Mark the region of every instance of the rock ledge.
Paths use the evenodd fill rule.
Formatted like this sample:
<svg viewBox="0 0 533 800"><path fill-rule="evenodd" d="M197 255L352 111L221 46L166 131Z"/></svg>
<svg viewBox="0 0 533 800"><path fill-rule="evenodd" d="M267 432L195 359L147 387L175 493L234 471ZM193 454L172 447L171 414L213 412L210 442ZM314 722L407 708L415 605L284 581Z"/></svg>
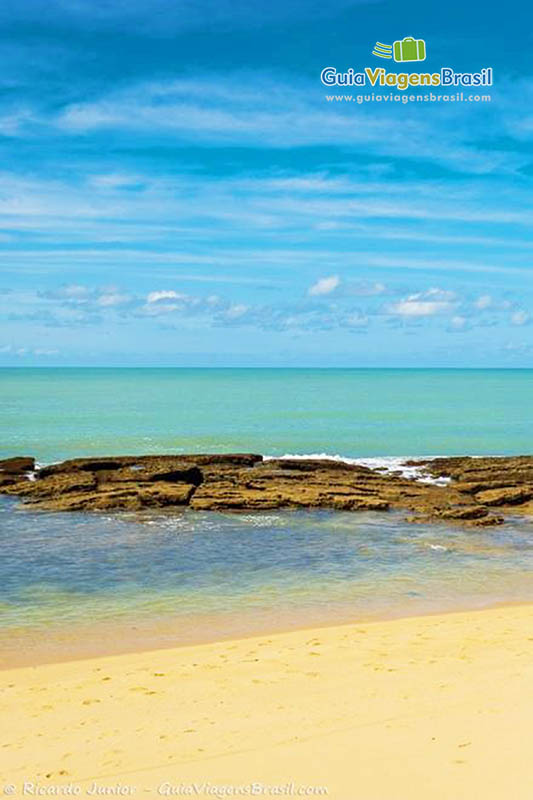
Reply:
<svg viewBox="0 0 533 800"><path fill-rule="evenodd" d="M448 458L405 462L410 466L417 466L426 479L448 478L448 485L436 485L365 467L326 459L265 459L257 454L191 454L106 457L73 459L36 470L32 457L17 457L0 461L0 493L18 496L32 508L59 511L99 511L115 509L136 510L147 508L184 507L200 510L261 510L285 508L324 508L355 511L385 511L389 509L403 509L412 513L409 519L416 522L430 519L452 521L470 525L493 525L503 521L501 513L507 510L533 513L533 456L501 458Z"/></svg>

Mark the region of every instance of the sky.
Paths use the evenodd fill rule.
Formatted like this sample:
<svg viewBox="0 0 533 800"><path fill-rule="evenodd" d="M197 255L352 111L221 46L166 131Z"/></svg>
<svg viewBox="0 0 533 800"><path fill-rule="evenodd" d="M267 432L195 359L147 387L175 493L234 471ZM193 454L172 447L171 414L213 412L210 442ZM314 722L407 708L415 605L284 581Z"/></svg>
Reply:
<svg viewBox="0 0 533 800"><path fill-rule="evenodd" d="M81 0L3 0L0 17L0 366L173 366L533 367L533 207L531 187L533 172L533 10L526 2L500 5L452 0L444 4L383 0ZM321 69L406 68L371 55L375 41L389 43L407 36L426 40L427 59L408 70L434 72L447 65L459 73L493 67L494 85L483 90L492 100L478 103L328 102L326 96L349 89L326 89L320 81ZM366 96L380 91L358 87L348 91Z"/></svg>

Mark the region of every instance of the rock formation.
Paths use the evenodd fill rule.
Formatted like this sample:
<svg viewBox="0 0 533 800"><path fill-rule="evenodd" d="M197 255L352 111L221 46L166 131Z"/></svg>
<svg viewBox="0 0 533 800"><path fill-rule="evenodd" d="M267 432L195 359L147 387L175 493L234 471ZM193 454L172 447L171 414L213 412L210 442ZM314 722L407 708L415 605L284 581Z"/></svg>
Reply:
<svg viewBox="0 0 533 800"><path fill-rule="evenodd" d="M439 485L333 460L293 459L266 459L256 454L212 454L208 455L156 455L72 459L35 470L34 458L20 457L0 461L0 492L21 497L24 503L35 509L62 511L140 510L144 508L188 507L198 510L261 510L285 508L324 508L355 511L384 511L398 508L410 512L409 519L414 522L430 519L451 520L471 525L490 525L502 522L502 511L533 511L533 457L487 458L444 458L406 462L406 466L416 466L423 478L448 480L447 485Z"/></svg>

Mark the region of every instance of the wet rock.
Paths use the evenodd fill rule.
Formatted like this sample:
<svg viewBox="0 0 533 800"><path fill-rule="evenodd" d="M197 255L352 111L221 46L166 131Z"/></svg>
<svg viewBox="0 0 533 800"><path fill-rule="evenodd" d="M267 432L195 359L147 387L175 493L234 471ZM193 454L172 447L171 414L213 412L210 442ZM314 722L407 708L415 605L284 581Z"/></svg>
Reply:
<svg viewBox="0 0 533 800"><path fill-rule="evenodd" d="M52 496L33 493L26 499L31 506L42 510L75 511L89 510L93 511L118 509L125 510L139 510L145 508L161 508L169 506L180 506L187 505L196 487L191 484L178 483L174 486L164 482L145 484L139 486L121 487L106 486L101 491L93 491L81 492L73 490L60 496Z"/></svg>
<svg viewBox="0 0 533 800"><path fill-rule="evenodd" d="M137 473L137 479L142 479L144 473L169 472L173 470L189 469L193 465L209 468L213 467L217 469L247 467L262 461L262 456L255 454L185 454L177 455L120 456L111 459L103 458L86 458L70 459L56 464L52 464L41 469L39 475L43 477L60 473L78 471L99 472L114 472L128 468L133 474Z"/></svg>
<svg viewBox="0 0 533 800"><path fill-rule="evenodd" d="M503 524L505 521L504 517L500 516L492 515L488 515L488 516L473 520L470 524L474 527L485 527L499 525Z"/></svg>
<svg viewBox="0 0 533 800"><path fill-rule="evenodd" d="M66 473L54 475L33 481L20 481L9 489L8 488L7 493L31 498L31 500L46 499L50 498L57 499L61 498L64 494L83 491L88 491L96 488L97 484L96 476L92 474L82 473Z"/></svg>
<svg viewBox="0 0 533 800"><path fill-rule="evenodd" d="M472 520L488 516L488 509L481 505L471 505L467 506L456 506L444 509L438 515L443 519L449 519Z"/></svg>
<svg viewBox="0 0 533 800"><path fill-rule="evenodd" d="M489 512L495 506L528 512L533 500L533 457L526 456L499 458L458 458L410 461L411 466L423 467L425 474L437 478L446 476L449 480L445 486L405 478L401 473L392 473L328 459L264 459L259 454L240 454L185 454L87 458L73 459L38 470L34 481L27 480L27 471L34 463L33 459L7 459L10 471L0 471L0 492L19 496L33 507L60 511L85 510L139 509L188 506L198 510L260 510L286 508L327 508L351 511L384 511L388 509L401 509L410 513L412 521L444 520L466 525L494 525L502 520Z"/></svg>
<svg viewBox="0 0 533 800"><path fill-rule="evenodd" d="M490 489L476 493L476 500L480 503L491 506L519 505L525 503L533 498L533 487L528 487L521 486L517 487L508 487L496 489Z"/></svg>
<svg viewBox="0 0 533 800"><path fill-rule="evenodd" d="M24 475L25 473L33 471L35 467L35 459L31 457L14 457L9 459L0 460L0 475L4 476L6 474L11 476L18 475Z"/></svg>
<svg viewBox="0 0 533 800"><path fill-rule="evenodd" d="M31 457L14 457L8 459L0 460L0 492L7 492L10 487L14 486L26 477L30 473L35 469L35 459Z"/></svg>

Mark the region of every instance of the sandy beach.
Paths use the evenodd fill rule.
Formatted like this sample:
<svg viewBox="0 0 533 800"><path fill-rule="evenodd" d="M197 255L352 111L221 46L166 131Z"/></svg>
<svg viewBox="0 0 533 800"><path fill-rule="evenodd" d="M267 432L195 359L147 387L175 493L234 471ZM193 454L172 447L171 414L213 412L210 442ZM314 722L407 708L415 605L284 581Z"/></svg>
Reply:
<svg viewBox="0 0 533 800"><path fill-rule="evenodd" d="M19 796L51 794L143 796L260 796L325 796L340 800L402 798L530 798L532 778L530 731L533 718L533 605L298 631L204 645L5 670L0 673L2 734L0 772L5 794Z"/></svg>

